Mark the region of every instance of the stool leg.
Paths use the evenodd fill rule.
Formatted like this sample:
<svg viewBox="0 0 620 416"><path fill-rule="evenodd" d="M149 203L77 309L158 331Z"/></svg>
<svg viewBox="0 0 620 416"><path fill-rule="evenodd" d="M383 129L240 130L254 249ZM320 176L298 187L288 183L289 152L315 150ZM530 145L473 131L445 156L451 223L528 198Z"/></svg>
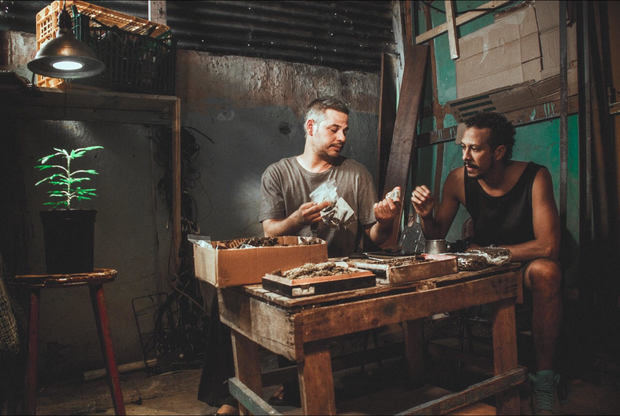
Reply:
<svg viewBox="0 0 620 416"><path fill-rule="evenodd" d="M36 414L37 384L38 337L39 311L40 289L32 289L30 292L29 320L28 327L28 353L25 386L26 393L25 402L25 407L26 413L32 415Z"/></svg>
<svg viewBox="0 0 620 416"><path fill-rule="evenodd" d="M90 293L98 329L101 346L108 375L108 380L116 415L125 415L125 410L122 393L120 386L119 375L115 359L109 326L109 322L105 305L103 288L101 284L90 286Z"/></svg>

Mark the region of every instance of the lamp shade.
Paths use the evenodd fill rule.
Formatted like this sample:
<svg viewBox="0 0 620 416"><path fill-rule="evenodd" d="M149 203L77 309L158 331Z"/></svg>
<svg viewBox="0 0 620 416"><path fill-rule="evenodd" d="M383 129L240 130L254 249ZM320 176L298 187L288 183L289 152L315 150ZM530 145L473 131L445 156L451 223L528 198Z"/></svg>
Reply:
<svg viewBox="0 0 620 416"><path fill-rule="evenodd" d="M76 39L71 29L71 19L68 12L63 8L59 16L59 26L57 37L49 40L43 44L41 48L37 53L34 59L27 64L28 69L33 72L42 75L55 78L74 79L94 76L102 72L105 68L105 64L99 60L91 49L85 44Z"/></svg>

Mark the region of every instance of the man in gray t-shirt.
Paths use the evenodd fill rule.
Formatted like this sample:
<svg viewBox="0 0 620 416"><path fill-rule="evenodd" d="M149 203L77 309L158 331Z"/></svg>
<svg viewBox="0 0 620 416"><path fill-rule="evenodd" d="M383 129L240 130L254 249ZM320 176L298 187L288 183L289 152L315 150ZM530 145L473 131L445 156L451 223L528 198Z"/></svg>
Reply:
<svg viewBox="0 0 620 416"><path fill-rule="evenodd" d="M363 231L376 244L381 244L391 235L394 221L400 210L400 187L395 188L390 197L378 202L371 175L362 164L339 155L345 143L348 129L348 107L341 101L331 96L314 100L308 107L304 125L305 135L305 145L303 154L283 159L269 166L263 173L261 187L262 198L259 217L266 236L289 235L316 236L327 241L329 257L348 256L359 247ZM352 216L340 224L323 221L321 213L338 201L313 202L309 194L331 179L335 184L338 199L344 200L344 206L352 212ZM341 208L341 200L336 206Z"/></svg>

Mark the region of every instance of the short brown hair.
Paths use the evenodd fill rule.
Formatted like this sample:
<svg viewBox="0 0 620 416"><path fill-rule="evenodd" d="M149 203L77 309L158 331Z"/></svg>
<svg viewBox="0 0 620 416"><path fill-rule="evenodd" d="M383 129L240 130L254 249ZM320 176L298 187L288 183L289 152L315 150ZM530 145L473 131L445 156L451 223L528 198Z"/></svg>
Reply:
<svg viewBox="0 0 620 416"><path fill-rule="evenodd" d="M333 96L324 96L315 99L308 105L304 122L304 126L310 118L316 121L317 126L322 119L326 110L330 109L349 115L349 109L346 103L342 100Z"/></svg>

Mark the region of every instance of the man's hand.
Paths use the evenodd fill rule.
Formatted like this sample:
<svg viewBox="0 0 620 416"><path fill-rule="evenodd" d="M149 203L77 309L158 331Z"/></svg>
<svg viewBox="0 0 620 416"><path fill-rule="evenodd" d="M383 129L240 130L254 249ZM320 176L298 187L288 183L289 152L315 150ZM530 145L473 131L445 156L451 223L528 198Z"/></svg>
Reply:
<svg viewBox="0 0 620 416"><path fill-rule="evenodd" d="M374 211L375 217L378 223L383 224L392 223L394 219L400 212L401 201L400 196L400 187L396 186L388 195L392 195L397 194L394 196L386 196L383 200L378 202L374 204Z"/></svg>
<svg viewBox="0 0 620 416"><path fill-rule="evenodd" d="M329 206L331 203L327 201L319 204L312 202L308 202L303 204L285 219L267 219L263 221L264 236L271 237L285 235L296 235L304 226L321 221L321 216L320 211Z"/></svg>
<svg viewBox="0 0 620 416"><path fill-rule="evenodd" d="M308 202L301 205L291 216L297 225L303 226L321 221L321 216L320 211L332 204L328 201L325 201L319 204L312 202Z"/></svg>
<svg viewBox="0 0 620 416"><path fill-rule="evenodd" d="M412 193L411 200L413 207L420 217L425 218L432 216L435 203L435 200L431 192L424 184L420 186L416 187Z"/></svg>

